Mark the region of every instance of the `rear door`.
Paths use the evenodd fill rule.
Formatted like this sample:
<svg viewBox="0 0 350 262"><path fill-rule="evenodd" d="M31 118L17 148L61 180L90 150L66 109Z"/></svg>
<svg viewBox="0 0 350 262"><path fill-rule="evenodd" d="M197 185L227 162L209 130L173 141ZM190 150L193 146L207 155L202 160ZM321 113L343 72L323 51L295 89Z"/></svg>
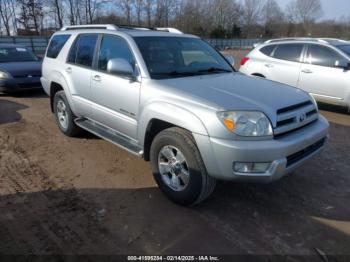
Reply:
<svg viewBox="0 0 350 262"><path fill-rule="evenodd" d="M344 61L349 62L341 54L330 48L322 45L314 44L309 44L304 64L302 65L299 83L300 88L314 95L318 100L336 103L340 102L345 98L346 92L347 82L350 76L350 72L336 66L337 61L339 62Z"/></svg>
<svg viewBox="0 0 350 262"><path fill-rule="evenodd" d="M299 76L301 64L302 55L304 47L304 44L298 43L293 44L278 44L272 54L272 59L263 64L265 74L267 78L272 80L293 86L297 87Z"/></svg>
<svg viewBox="0 0 350 262"><path fill-rule="evenodd" d="M91 117L91 73L94 57L98 36L98 34L80 34L76 39L72 46L68 56L66 65L65 66L65 73L68 77L67 78L70 83L72 98L74 102L74 108L75 112L78 116Z"/></svg>

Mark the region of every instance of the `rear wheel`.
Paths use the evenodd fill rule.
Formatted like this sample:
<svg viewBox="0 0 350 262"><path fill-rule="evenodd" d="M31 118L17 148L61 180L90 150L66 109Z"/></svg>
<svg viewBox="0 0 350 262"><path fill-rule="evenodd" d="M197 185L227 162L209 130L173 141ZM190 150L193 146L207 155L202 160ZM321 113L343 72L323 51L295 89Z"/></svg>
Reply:
<svg viewBox="0 0 350 262"><path fill-rule="evenodd" d="M55 94L54 99L54 112L57 123L61 131L66 135L72 137L78 135L81 131L81 129L75 124L74 120L76 117L71 110L68 101L64 92L65 91L60 91Z"/></svg>
<svg viewBox="0 0 350 262"><path fill-rule="evenodd" d="M154 177L159 187L167 197L176 203L183 205L194 205L199 203L206 199L214 191L216 180L208 175L205 167L200 155L199 151L191 134L185 130L178 128L170 128L163 131L156 136L151 146L150 157Z"/></svg>

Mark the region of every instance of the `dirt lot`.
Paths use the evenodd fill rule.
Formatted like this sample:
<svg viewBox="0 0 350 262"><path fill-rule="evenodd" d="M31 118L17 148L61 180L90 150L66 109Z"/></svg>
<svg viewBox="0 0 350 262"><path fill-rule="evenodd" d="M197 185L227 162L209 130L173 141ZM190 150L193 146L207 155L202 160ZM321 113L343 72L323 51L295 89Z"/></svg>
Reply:
<svg viewBox="0 0 350 262"><path fill-rule="evenodd" d="M155 186L148 164L105 141L88 134L74 139L65 137L59 132L49 108L49 99L41 92L30 92L15 96L0 95L0 254L97 254L101 255L124 254L244 254L313 255L306 260L323 261L335 261L334 255L342 255L336 261L349 261L350 257L350 135L350 116L338 108L323 107L323 113L331 123L331 138L324 153L293 174L274 184L266 185L219 183L212 197L200 206L191 209L177 206L168 201ZM306 257L294 257L290 260L297 259Z"/></svg>

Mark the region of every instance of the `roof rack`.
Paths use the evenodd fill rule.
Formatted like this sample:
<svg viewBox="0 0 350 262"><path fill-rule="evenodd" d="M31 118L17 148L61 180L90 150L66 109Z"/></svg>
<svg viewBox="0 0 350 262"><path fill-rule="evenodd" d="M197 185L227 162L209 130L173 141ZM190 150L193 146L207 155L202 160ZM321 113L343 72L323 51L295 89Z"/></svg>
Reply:
<svg viewBox="0 0 350 262"><path fill-rule="evenodd" d="M183 34L183 32L175 28L165 27L155 27L157 28L153 28L153 30L166 32L178 34Z"/></svg>
<svg viewBox="0 0 350 262"><path fill-rule="evenodd" d="M116 30L124 29L137 30L149 30L160 31L178 34L182 34L184 33L179 30L174 28L166 27L159 27L151 28L141 27L126 25L122 25L104 24L91 24L87 25L80 25L66 26L61 29L61 31L77 30L92 29L97 29Z"/></svg>
<svg viewBox="0 0 350 262"><path fill-rule="evenodd" d="M77 30L88 29L99 29L114 30L118 30L118 26L110 24L104 24L106 25L98 24L91 24L89 25L82 25L66 26L61 29L61 31Z"/></svg>
<svg viewBox="0 0 350 262"><path fill-rule="evenodd" d="M290 38L281 38L268 40L264 43L271 43L285 41L311 41L325 43L329 43L325 40L327 39L318 38L314 38L298 37L294 37Z"/></svg>

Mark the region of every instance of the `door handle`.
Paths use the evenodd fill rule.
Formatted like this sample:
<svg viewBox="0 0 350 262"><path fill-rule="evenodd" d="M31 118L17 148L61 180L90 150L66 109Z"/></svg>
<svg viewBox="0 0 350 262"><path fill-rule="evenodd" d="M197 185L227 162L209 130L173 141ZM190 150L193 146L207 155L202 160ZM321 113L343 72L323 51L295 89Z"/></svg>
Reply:
<svg viewBox="0 0 350 262"><path fill-rule="evenodd" d="M308 74L312 73L314 72L308 69L304 69L303 71L302 69L302 72Z"/></svg>
<svg viewBox="0 0 350 262"><path fill-rule="evenodd" d="M93 75L93 80L97 82L101 82L102 78L101 80L101 76L97 75L95 75L94 77Z"/></svg>
<svg viewBox="0 0 350 262"><path fill-rule="evenodd" d="M275 67L271 64L266 64L264 65L268 68L272 68Z"/></svg>
<svg viewBox="0 0 350 262"><path fill-rule="evenodd" d="M67 67L65 71L70 74L72 73L72 69L73 68L69 67L68 68Z"/></svg>

